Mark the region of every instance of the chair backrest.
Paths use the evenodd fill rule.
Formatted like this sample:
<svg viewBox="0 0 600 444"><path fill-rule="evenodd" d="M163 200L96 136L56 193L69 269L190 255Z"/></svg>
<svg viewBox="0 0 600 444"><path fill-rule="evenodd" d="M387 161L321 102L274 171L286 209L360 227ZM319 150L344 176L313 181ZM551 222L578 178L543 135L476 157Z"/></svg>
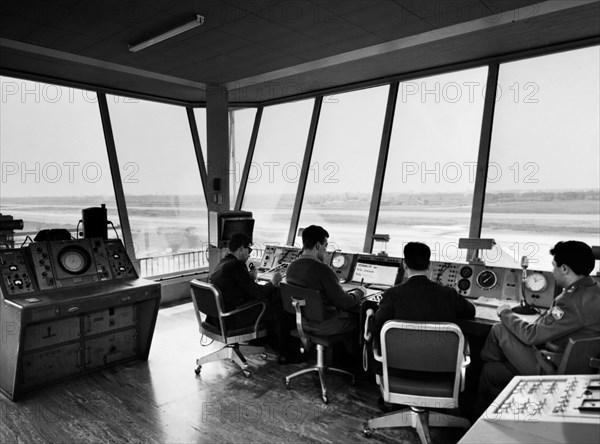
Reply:
<svg viewBox="0 0 600 444"><path fill-rule="evenodd" d="M223 302L221 293L215 286L209 283L194 279L190 283L191 296L199 326L203 325L202 324L201 314L217 319L219 323L220 331L225 333L224 322L221 315L223 312Z"/></svg>
<svg viewBox="0 0 600 444"><path fill-rule="evenodd" d="M570 338L566 347L565 352L557 370L557 374L591 374L598 373L599 369L591 365L593 359L600 360L600 336L595 337L581 338Z"/></svg>
<svg viewBox="0 0 600 444"><path fill-rule="evenodd" d="M453 394L452 398L456 404L460 390L461 376L464 357L465 338L462 332L456 324L444 322L407 322L392 320L385 323L380 334L383 363L383 373L384 387L390 388L390 376L396 371L439 373L454 373Z"/></svg>
<svg viewBox="0 0 600 444"><path fill-rule="evenodd" d="M302 287L288 283L282 283L280 285L280 292L284 309L288 312L295 314L295 310L292 304L292 300L301 300L305 301L305 305L302 306L302 316L305 320L313 322L320 322L325 320L325 312L323 304L321 292L316 289Z"/></svg>

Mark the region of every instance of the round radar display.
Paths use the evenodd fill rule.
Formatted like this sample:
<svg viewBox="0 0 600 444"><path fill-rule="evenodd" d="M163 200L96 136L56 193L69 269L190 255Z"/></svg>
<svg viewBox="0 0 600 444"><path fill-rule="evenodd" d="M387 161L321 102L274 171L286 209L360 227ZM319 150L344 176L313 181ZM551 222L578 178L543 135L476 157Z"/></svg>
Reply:
<svg viewBox="0 0 600 444"><path fill-rule="evenodd" d="M548 284L546 277L541 273L536 272L527 276L524 282L525 287L529 290L535 292L539 292L543 291L547 288Z"/></svg>
<svg viewBox="0 0 600 444"><path fill-rule="evenodd" d="M60 266L65 272L74 275L84 274L90 267L91 263L91 258L86 250L77 246L70 246L62 249L58 255L58 262Z"/></svg>
<svg viewBox="0 0 600 444"><path fill-rule="evenodd" d="M337 269L341 268L345 265L346 261L345 256L340 254L337 254L333 256L331 264L332 267Z"/></svg>

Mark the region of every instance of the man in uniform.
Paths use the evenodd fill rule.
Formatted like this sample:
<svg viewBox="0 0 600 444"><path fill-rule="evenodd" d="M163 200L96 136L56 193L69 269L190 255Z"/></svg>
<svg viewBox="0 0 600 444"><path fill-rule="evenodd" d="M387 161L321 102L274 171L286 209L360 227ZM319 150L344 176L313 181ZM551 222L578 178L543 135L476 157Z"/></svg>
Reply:
<svg viewBox="0 0 600 444"><path fill-rule="evenodd" d="M535 355L539 353L538 347L554 351L563 352L570 337L587 337L600 335L600 284L589 275L594 268L595 260L592 250L587 244L577 241L557 242L550 252L553 257L553 274L557 285L563 288L563 292L556 298L548 311L533 323L526 322L513 313L508 305L501 305L496 309L501 322L494 325L480 355L485 362L481 375L476 410L480 415L515 375L538 375L541 370Z"/></svg>

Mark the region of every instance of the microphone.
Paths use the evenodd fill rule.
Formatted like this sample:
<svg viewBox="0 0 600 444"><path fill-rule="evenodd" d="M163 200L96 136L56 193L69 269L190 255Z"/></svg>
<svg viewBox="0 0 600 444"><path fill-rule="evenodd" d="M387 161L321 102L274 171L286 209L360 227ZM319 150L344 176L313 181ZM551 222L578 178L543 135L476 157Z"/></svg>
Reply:
<svg viewBox="0 0 600 444"><path fill-rule="evenodd" d="M529 260L527 256L522 256L521 259L522 276L521 281L521 300L520 305L513 308L512 311L517 314L530 315L538 313L538 311L526 301L525 296L525 282L527 278L527 269L529 265Z"/></svg>

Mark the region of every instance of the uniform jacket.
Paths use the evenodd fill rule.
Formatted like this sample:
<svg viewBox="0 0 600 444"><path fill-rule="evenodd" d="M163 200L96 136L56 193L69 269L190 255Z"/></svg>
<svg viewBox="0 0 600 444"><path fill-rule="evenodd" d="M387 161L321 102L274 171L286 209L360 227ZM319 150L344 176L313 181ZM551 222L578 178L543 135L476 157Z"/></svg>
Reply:
<svg viewBox="0 0 600 444"><path fill-rule="evenodd" d="M600 335L600 284L588 275L574 283L564 290L553 302L549 310L532 324L521 319L509 310L504 310L500 315L501 323L525 345L539 346L557 351L564 351L569 338L575 335L579 337L587 337ZM546 345L551 341L553 345Z"/></svg>

